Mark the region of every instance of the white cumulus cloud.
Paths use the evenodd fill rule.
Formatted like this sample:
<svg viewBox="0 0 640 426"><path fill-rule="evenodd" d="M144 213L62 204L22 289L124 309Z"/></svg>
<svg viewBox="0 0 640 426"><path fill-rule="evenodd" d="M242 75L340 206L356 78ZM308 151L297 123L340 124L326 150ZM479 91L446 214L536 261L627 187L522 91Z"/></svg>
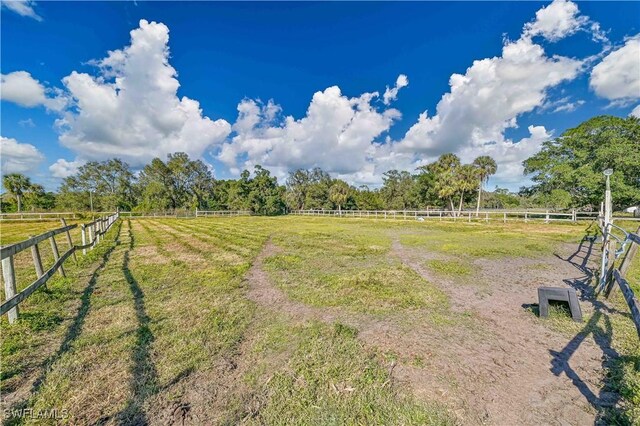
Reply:
<svg viewBox="0 0 640 426"><path fill-rule="evenodd" d="M278 120L280 108L271 101L265 105L253 100L245 99L238 106L239 115L234 127L236 134L219 152L218 159L225 163L234 171L241 165L247 168L257 163L276 170L302 168L321 167L327 171L337 173L356 173L365 166L374 149L372 144L377 137L389 129L395 120L400 118L400 111L390 108L380 111L372 105L372 101L379 96L379 92L365 93L357 97L350 97L343 95L339 87L333 86L314 94L304 118L296 119L291 116ZM237 164L240 157L244 163Z"/></svg>
<svg viewBox="0 0 640 426"><path fill-rule="evenodd" d="M535 21L526 25L520 38L514 41L505 41L501 56L474 61L464 74L453 74L450 78L450 91L443 96L437 105L435 115L430 116L425 111L399 142L394 143L396 151L414 154L414 165L446 152L455 152L468 161L473 160L472 155L491 155L499 161L499 171L495 181L515 182L518 174L522 180L522 161L536 152L540 144L549 134L543 126L533 126L529 128L531 136L518 141L507 140L504 135L507 128L518 128L518 119L522 114L557 103L548 101L548 90L562 83L573 80L582 71L583 61L573 58L546 54L542 46L533 41L533 36L540 35L554 41L574 33L587 21L579 18L577 6L570 2L558 0L539 11ZM579 104L564 104L560 101L558 110L575 109Z"/></svg>
<svg viewBox="0 0 640 426"><path fill-rule="evenodd" d="M29 17L34 19L38 21L42 21L42 18L35 12L34 7L36 6L36 2L32 0L1 0L1 6L6 8L22 16Z"/></svg>
<svg viewBox="0 0 640 426"><path fill-rule="evenodd" d="M508 140L501 140L495 143L487 144L478 147L472 146L468 146L460 150L459 154L463 162L471 162L477 157L483 155L488 155L495 159L498 167L496 175L492 177L492 184L515 189L519 186L523 186L527 183L523 176L524 168L521 161L534 155L540 150L542 143L552 138L552 133L543 126L532 126L528 126L529 136L516 141Z"/></svg>
<svg viewBox="0 0 640 426"><path fill-rule="evenodd" d="M15 139L0 136L0 164L2 174L13 173L28 173L33 172L36 167L44 160L44 155L33 145L19 142Z"/></svg>
<svg viewBox="0 0 640 426"><path fill-rule="evenodd" d="M13 102L25 107L33 107L45 104L46 99L44 86L31 76L31 74L25 71L18 71L7 74L0 74L0 99L7 101Z"/></svg>
<svg viewBox="0 0 640 426"><path fill-rule="evenodd" d="M397 148L422 153L439 154L450 151L454 152L466 145L477 146L503 140L506 128L517 127L517 117L544 104L548 89L576 77L581 67L581 61L561 56L548 57L541 46L536 44L528 37L523 37L514 42L507 42L503 48L502 56L475 61L465 74L453 74L450 79L450 92L445 94L436 107L436 114L430 118L426 113L421 114L417 123L410 128Z"/></svg>
<svg viewBox="0 0 640 426"><path fill-rule="evenodd" d="M576 3L568 0L555 0L550 4L537 11L535 20L525 25L523 35L529 37L540 35L550 41L554 42L576 33L581 30L589 31L592 35L593 39L599 41L607 41L606 35L602 32L598 23L591 21L588 16L581 15Z"/></svg>
<svg viewBox="0 0 640 426"><path fill-rule="evenodd" d="M60 89L53 88L49 89L25 71L16 71L8 74L0 74L0 99L5 101L12 102L24 107L28 107L45 106L48 110L60 111L67 105L67 99Z"/></svg>
<svg viewBox="0 0 640 426"><path fill-rule="evenodd" d="M538 151L542 142L550 138L553 132L540 125L529 126L529 135L517 141L507 137L504 132L517 127L522 114L543 110L571 111L582 105L583 100L551 99L550 90L575 78L589 67L597 56L583 59L547 54L541 43L547 41L554 42L581 31L589 32L597 42L608 42L598 23L581 14L576 4L567 0L556 0L537 12L535 19L525 25L517 41L506 40L497 56L474 61L465 71L451 75L448 92L441 97L432 116L424 111L401 139L394 142L387 133L402 114L389 106L409 82L406 75L400 74L392 87L387 86L383 94L376 92L346 95L335 85L314 94L303 117L287 116L273 99L266 102L246 98L237 105L238 117L233 125L222 119L213 120L203 114L198 102L185 96L178 97L179 83L176 70L169 63L169 29L163 24L144 20L132 31L130 44L90 63L97 68L93 74L73 72L63 79L64 91L46 88L25 71L2 76L2 98L26 106L44 105L51 110L55 100L60 118L57 122L61 143L77 154L75 161L60 159L49 167L56 177L67 177L86 161L120 157L136 167L174 151L183 151L197 158L210 151L234 174L260 163L281 178L292 169L320 167L353 183L380 184L382 173L390 169L412 170L446 152L455 152L467 163L479 155L492 155L498 162L498 172L493 182L515 188L522 182L522 161ZM634 82L629 78L628 49L637 49L638 37L627 40L625 46L611 53L592 71L591 84L600 96L619 96L621 82Z"/></svg>
<svg viewBox="0 0 640 426"><path fill-rule="evenodd" d="M397 79L394 87L390 89L388 85L383 96L383 101L385 105L389 105L393 101L397 99L397 96L400 89L409 85L407 76L403 74L400 74Z"/></svg>
<svg viewBox="0 0 640 426"><path fill-rule="evenodd" d="M85 164L85 161L79 160L70 161L63 159L59 159L49 167L49 169L53 177L58 178L65 178L74 175L78 170L78 168Z"/></svg>
<svg viewBox="0 0 640 426"><path fill-rule="evenodd" d="M632 38L628 38L623 46L618 49L611 52L599 63L593 69L590 76L590 85L597 95L603 98L616 101L629 101L640 98L640 33Z"/></svg>
<svg viewBox="0 0 640 426"><path fill-rule="evenodd" d="M231 128L229 123L221 119L215 121L203 115L199 102L184 96L180 99L176 94L180 85L176 77L178 72L169 64L169 30L164 24L141 20L138 28L131 31L131 44L120 50L110 51L106 58L92 62L99 70L97 76L75 72L64 78L63 82L74 106L67 109L57 124L61 130L60 142L86 160L99 160L116 156L136 165L141 165L156 156L164 157L168 153L182 151L197 159L209 148L222 142L229 135Z"/></svg>

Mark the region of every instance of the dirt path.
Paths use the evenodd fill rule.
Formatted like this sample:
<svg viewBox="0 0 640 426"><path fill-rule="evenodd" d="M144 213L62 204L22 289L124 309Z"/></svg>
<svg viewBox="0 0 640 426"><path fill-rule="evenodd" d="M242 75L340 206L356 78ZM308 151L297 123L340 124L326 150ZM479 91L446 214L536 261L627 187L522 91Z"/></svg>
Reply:
<svg viewBox="0 0 640 426"><path fill-rule="evenodd" d="M544 285L565 286L563 279L573 283L584 273L567 262L553 256L543 261L550 266L544 269L535 269L541 260L520 259L500 260L478 260L474 263L480 269L483 286L463 285L433 275L421 262L436 255L418 252L402 247L396 240L391 253L427 280L441 287L450 297L453 311L473 313L479 328L471 329L459 326L437 329L416 318L410 329L400 326L392 320L379 319L338 308L316 308L292 300L272 283L263 266L264 259L278 252L278 248L269 241L256 259L246 278L249 284L248 297L262 307L289 314L293 321L317 320L327 322L339 321L357 328L359 337L365 345L384 351L392 351L404 360L418 357L423 360L419 366L404 362L393 367L394 379L408 385L416 396L427 401L439 401L448 405L462 423L506 425L519 424L593 424L599 413L594 407L612 405L616 396L602 390L603 361L611 354L603 342L594 340L593 335L575 337L553 332L522 306L537 302L537 287ZM589 303L581 303L585 313L590 314Z"/></svg>
<svg viewBox="0 0 640 426"><path fill-rule="evenodd" d="M478 295L475 286L457 284L449 280L435 277L422 266L419 253L412 252L395 242L392 252L426 279L436 283L449 294L457 309L470 310L482 321L482 325L493 334L480 345L462 342L438 355L445 357L455 356L458 363L440 365L460 382L456 393L467 402L474 411L481 413L481 420L491 424L587 424L596 422L598 412L595 407L611 405L616 396L599 390L603 387L603 360L611 355L609 349L590 334L583 339L553 332L523 307L537 301L537 288L543 285L565 287L585 279L586 268L581 270L556 256L543 259L526 259L522 258L493 260L479 259L474 262L480 270L480 278L486 285ZM593 310L589 303L581 303L584 313L591 314ZM540 265L548 265L543 269L535 268Z"/></svg>

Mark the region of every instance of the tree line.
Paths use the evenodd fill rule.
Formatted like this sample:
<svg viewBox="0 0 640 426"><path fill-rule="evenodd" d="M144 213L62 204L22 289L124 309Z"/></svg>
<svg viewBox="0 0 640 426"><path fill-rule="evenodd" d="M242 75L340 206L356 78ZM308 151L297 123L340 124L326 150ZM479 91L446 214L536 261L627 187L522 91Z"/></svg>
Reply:
<svg viewBox="0 0 640 426"><path fill-rule="evenodd" d="M57 193L45 192L42 186L31 182L27 176L7 173L2 179L5 192L1 199L3 212L28 210L114 211L161 211L187 209L214 210L248 210L259 215L275 215L301 209L376 210L446 209L457 215L462 209L543 207L557 209L574 208L597 209L603 196L603 171L606 167L615 169L611 181L615 204L617 208L640 204L640 120L634 117L624 118L601 116L592 119L544 144L541 151L524 162L525 172L531 175L535 185L523 188L517 193L496 187L493 191L484 191L487 180L498 170L495 160L488 156L480 156L471 163L464 165L456 154L446 153L431 163L418 168L414 172L391 170L383 173L383 183L379 188L355 187L319 168L294 170L282 185L267 169L257 165L253 171L244 170L238 179L216 179L206 164L183 153L170 154L165 161L157 157L137 172L120 159L85 163L75 174L64 179Z"/></svg>

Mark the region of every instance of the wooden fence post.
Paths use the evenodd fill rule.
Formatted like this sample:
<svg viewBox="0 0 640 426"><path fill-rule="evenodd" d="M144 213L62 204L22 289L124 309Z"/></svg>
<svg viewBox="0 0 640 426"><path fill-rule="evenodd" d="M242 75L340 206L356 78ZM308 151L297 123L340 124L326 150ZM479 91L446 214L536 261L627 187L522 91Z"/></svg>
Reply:
<svg viewBox="0 0 640 426"><path fill-rule="evenodd" d="M86 244L86 229L84 224L82 224L81 227L81 233L82 245L85 246ZM86 247L83 247L83 255L86 255Z"/></svg>
<svg viewBox="0 0 640 426"><path fill-rule="evenodd" d="M31 251L37 278L40 278L44 273L43 267L39 250L38 244L35 244L31 246ZM32 239L32 236L28 237Z"/></svg>
<svg viewBox="0 0 640 426"><path fill-rule="evenodd" d="M89 227L89 236L91 247L92 251L95 245L95 235L94 224L90 224Z"/></svg>
<svg viewBox="0 0 640 426"><path fill-rule="evenodd" d="M503 223L506 223L507 219L507 216L505 211L503 214Z"/></svg>
<svg viewBox="0 0 640 426"><path fill-rule="evenodd" d="M638 245L632 242L620 266L619 271L621 277L625 277L628 270L633 260L637 253L638 249ZM615 282L612 278L612 282L608 286L608 291L605 296L609 297L613 292L614 294L616 287ZM640 227L637 228L636 235L640 236Z"/></svg>
<svg viewBox="0 0 640 426"><path fill-rule="evenodd" d="M548 224L549 222L549 211L547 210L546 212L545 223Z"/></svg>
<svg viewBox="0 0 640 426"><path fill-rule="evenodd" d="M70 249L73 249L73 244L71 235L69 230L67 230L66 233L67 241ZM65 227L67 226L66 221L64 218L61 218L61 222L64 228ZM74 260L77 264L77 257L75 251L73 253Z"/></svg>
<svg viewBox="0 0 640 426"><path fill-rule="evenodd" d="M51 236L50 239L51 246L53 253L54 257L54 261L56 262L58 261L60 257L57 245L55 240L55 236ZM62 277L66 277L66 273L65 273L63 265L61 264L59 269Z"/></svg>
<svg viewBox="0 0 640 426"><path fill-rule="evenodd" d="M6 300L8 300L17 294L16 285L13 257L14 256L10 256L2 260L2 269L4 281L5 295ZM8 315L9 323L14 323L18 318L18 308L17 306L8 311Z"/></svg>
<svg viewBox="0 0 640 426"><path fill-rule="evenodd" d="M619 270L622 277L625 277L626 273L630 266L632 261L636 254L638 250L638 244L631 242L631 246L630 246L628 251L624 258ZM639 226L636 232L636 235L640 236L640 228Z"/></svg>

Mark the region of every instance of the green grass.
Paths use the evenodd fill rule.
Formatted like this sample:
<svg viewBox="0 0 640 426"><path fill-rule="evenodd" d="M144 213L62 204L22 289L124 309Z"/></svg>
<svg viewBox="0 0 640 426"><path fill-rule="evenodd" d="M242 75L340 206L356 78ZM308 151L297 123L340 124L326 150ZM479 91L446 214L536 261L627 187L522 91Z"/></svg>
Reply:
<svg viewBox="0 0 640 426"><path fill-rule="evenodd" d="M179 404L188 404L196 424L454 424L452 414L436 401L417 400L403 384L392 381L389 364L394 357L401 363L425 370L431 364L421 355L400 357L390 352L382 353L372 344L365 345L356 328L341 322L323 322L290 316L249 300L246 275L268 239L277 248L263 264L274 285L293 301L312 309L335 308L344 316L390 321L400 326L421 320L437 333L460 327L481 338L474 327L474 313L453 312L445 292L404 264L391 250L394 239L413 249L443 253L445 260L425 261L434 273L457 278L472 277L470 262L479 257L500 258L548 256L558 244L577 241L585 226L525 224L508 225L424 223L346 219L239 217L215 219L136 219L119 223L100 246L75 263L67 261L69 278L54 277L46 291L38 291L22 305L21 320L13 326L0 319L0 354L2 358L2 392L11 396L9 407L69 409L68 424L134 423L166 424ZM638 346L631 338L635 330L621 318L612 322L615 346L623 356L612 373L634 416L638 405ZM3 244L58 226L49 222L42 224L14 224L2 237ZM34 274L28 253L16 261L21 289ZM553 311L549 322L560 328L579 327L559 308ZM105 265L94 275L90 272L103 261ZM41 247L48 263L52 255ZM36 423L24 418L13 423Z"/></svg>
<svg viewBox="0 0 640 426"><path fill-rule="evenodd" d="M563 333L569 336L584 336L593 335L616 352L620 356L613 360L608 368L606 381L609 390L617 392L622 397L618 407L605 409L603 413L604 424L628 425L640 426L640 340L633 322L628 315L629 309L618 288L608 301L610 305L621 314L613 315L605 310L589 315L584 315L583 323L577 323L572 320L567 304L560 304L550 305L549 317L544 320L545 324L552 329ZM637 297L640 293L640 256L636 256L628 272L626 278ZM630 231L635 232L639 224L631 222L616 223ZM529 309L533 314L538 315L538 310L536 306ZM597 300L606 300L603 295L599 295Z"/></svg>
<svg viewBox="0 0 640 426"><path fill-rule="evenodd" d="M255 356L264 359L286 359L285 363L275 366L258 361L246 378L254 383L269 383L260 388L263 407L250 423L275 425L296 424L336 425L351 424L397 424L412 425L437 424L441 425L455 424L450 415L445 409L434 404L419 403L400 393L392 386L388 367L380 355L364 348L357 338L357 330L339 323L325 324L314 322L292 328L281 319L273 318L257 343Z"/></svg>
<svg viewBox="0 0 640 426"><path fill-rule="evenodd" d="M615 349L620 353L621 357L615 361L612 371L612 383L614 387L621 395L625 403L622 414L618 413L611 413L612 419L621 423L640 425L640 339L631 319L625 318L621 320L612 321L612 331L615 337L612 342ZM636 255L626 277L637 298L640 294L640 255ZM628 312L628 308L619 291L614 298L616 308L624 312ZM628 227L635 231L637 224L636 222L633 227Z"/></svg>
<svg viewBox="0 0 640 426"><path fill-rule="evenodd" d="M584 224L570 225L517 224L499 225L477 224L442 224L436 223L419 233L408 233L401 236L401 243L406 246L424 248L432 251L454 256L478 258L536 257L552 252L558 243L579 241L582 237L585 228Z"/></svg>
<svg viewBox="0 0 640 426"><path fill-rule="evenodd" d="M429 308L435 313L446 313L449 303L447 296L433 284L426 281L413 270L390 255L391 241L388 228L371 223L316 221L297 223L293 222L273 235L273 241L280 251L265 260L265 265L276 283L290 298L314 307L343 307L352 311L379 314L391 313L395 310Z"/></svg>
<svg viewBox="0 0 640 426"><path fill-rule="evenodd" d="M468 264L459 261L453 260L431 260L426 263L429 268L437 273L447 276L468 276L472 274L473 270Z"/></svg>
<svg viewBox="0 0 640 426"><path fill-rule="evenodd" d="M386 236L355 232L346 240L333 229L321 230L311 224L300 224L298 231L306 227L305 236L299 239L289 224L270 219L240 218L231 220L137 220L121 222L98 248L76 266L68 262L69 278L51 280L48 292L40 291L24 303L19 323L9 326L3 319L1 343L3 363L2 385L3 393L33 387L35 393L26 399L14 398L8 408L58 409L69 411L68 424L111 422L134 423L156 419L158 408L185 397L192 376L214 384L221 378L216 366L229 361L255 325L256 305L246 298L243 278L271 232L287 230L286 237L305 248L300 255L278 254L267 262L269 270L300 270L314 253L332 249L346 273L336 266L325 276L327 288L335 289L325 300L330 305L335 296L347 296L342 305L352 304L367 312L367 303L373 303L375 311L436 305L446 308L447 298L398 262L383 261L391 244ZM266 401L257 419L270 424L289 423L288 419L314 423L447 423L450 419L444 409L417 402L388 382L388 371L376 354L365 349L357 338L357 331L347 326L310 323L294 326L281 320L265 325L266 341L258 340L254 350L260 362L244 376L248 383L260 374L259 366L270 360L265 354L284 350L268 340L282 331L281 340L288 354L287 363L272 371L272 380L254 382L251 392L262 394ZM231 401L215 412L215 418L237 424L246 414L241 401L236 404ZM94 277L88 273L99 259L108 259ZM31 423L30 419L12 419L10 423ZM27 262L20 266L26 273L30 266ZM333 390L343 385L354 390ZM377 270L367 268L377 262ZM289 372L296 371L295 381Z"/></svg>

